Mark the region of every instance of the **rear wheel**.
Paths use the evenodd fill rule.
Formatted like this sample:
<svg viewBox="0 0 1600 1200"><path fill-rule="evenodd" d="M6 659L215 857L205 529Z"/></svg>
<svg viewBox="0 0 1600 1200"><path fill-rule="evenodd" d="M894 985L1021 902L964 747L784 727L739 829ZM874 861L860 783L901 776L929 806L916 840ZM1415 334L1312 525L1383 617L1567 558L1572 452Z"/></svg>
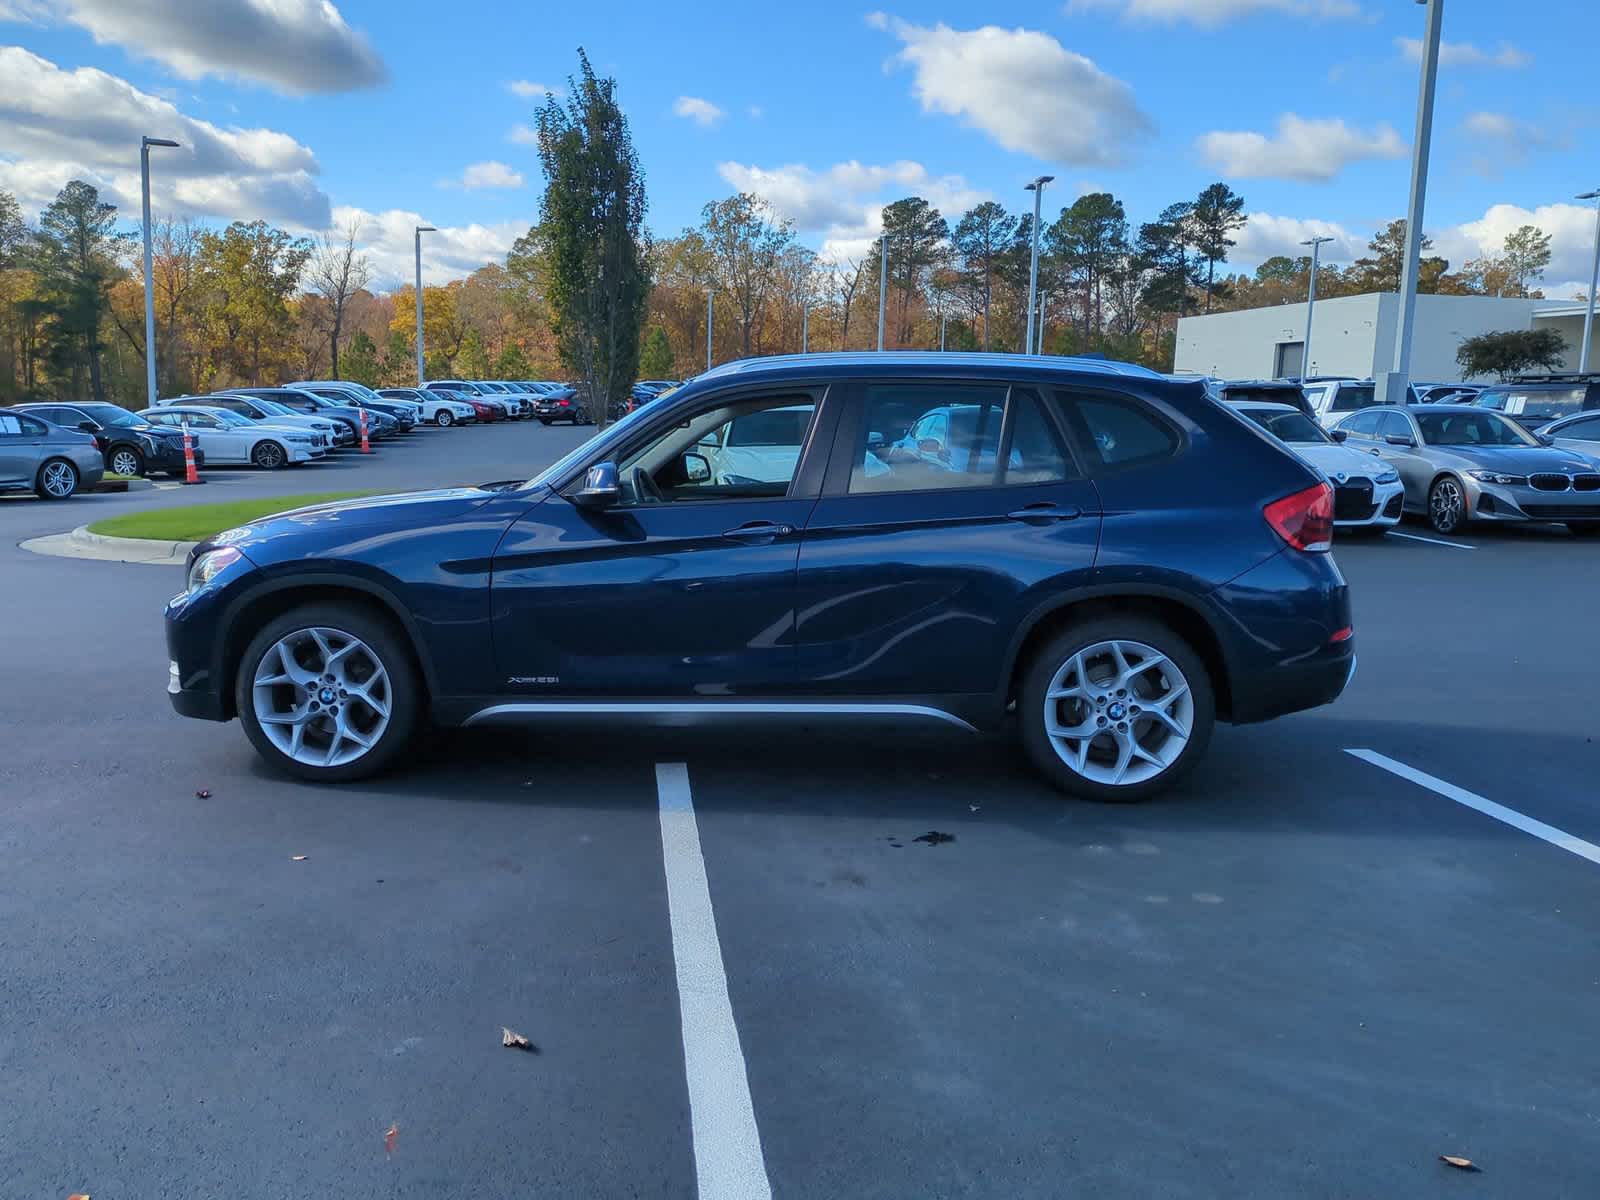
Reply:
<svg viewBox="0 0 1600 1200"><path fill-rule="evenodd" d="M263 441L255 446L251 455L251 459L254 465L263 469L276 469L284 467L287 463L288 457L283 447L272 441Z"/></svg>
<svg viewBox="0 0 1600 1200"><path fill-rule="evenodd" d="M144 461L142 455L132 447L119 445L113 448L106 465L112 473L129 477L141 477L144 473Z"/></svg>
<svg viewBox="0 0 1600 1200"><path fill-rule="evenodd" d="M285 614L265 626L246 648L235 682L235 703L247 736L261 756L285 772L310 780L336 782L366 777L385 768L404 750L416 728L421 707L421 685L410 654L400 634L388 620L362 609L341 605L308 605Z"/></svg>
<svg viewBox="0 0 1600 1200"><path fill-rule="evenodd" d="M1149 618L1112 616L1091 620L1054 636L1036 655L1026 671L1017 703L1024 746L1036 767L1060 790L1090 799L1114 802L1141 801L1173 785L1192 768L1210 739L1215 718L1213 689L1206 668L1192 648L1168 628Z"/></svg>
<svg viewBox="0 0 1600 1200"><path fill-rule="evenodd" d="M39 498L49 500L64 500L75 494L79 485L79 471L70 461L60 458L47 460L41 467L35 481L35 491Z"/></svg>
<svg viewBox="0 0 1600 1200"><path fill-rule="evenodd" d="M441 409L436 415L435 419L437 424L442 427L447 427L453 424L455 419L453 414L450 411Z"/></svg>
<svg viewBox="0 0 1600 1200"><path fill-rule="evenodd" d="M1434 530L1442 534L1451 534L1459 531L1466 523L1468 518L1466 497L1461 484L1455 477L1446 475L1436 480L1430 489L1428 509L1429 523Z"/></svg>

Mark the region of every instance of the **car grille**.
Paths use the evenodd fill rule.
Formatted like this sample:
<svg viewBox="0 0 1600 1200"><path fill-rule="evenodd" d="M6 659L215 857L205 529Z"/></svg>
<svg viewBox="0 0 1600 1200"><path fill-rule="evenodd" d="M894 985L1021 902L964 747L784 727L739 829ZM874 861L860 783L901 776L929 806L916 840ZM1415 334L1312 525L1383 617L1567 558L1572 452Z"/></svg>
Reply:
<svg viewBox="0 0 1600 1200"><path fill-rule="evenodd" d="M1583 517L1600 520L1600 505L1592 504L1552 504L1528 503L1520 506L1529 517L1538 518L1558 519Z"/></svg>
<svg viewBox="0 0 1600 1200"><path fill-rule="evenodd" d="M1591 492L1600 490L1600 474L1584 474L1573 476L1573 487L1576 492Z"/></svg>
<svg viewBox="0 0 1600 1200"><path fill-rule="evenodd" d="M1353 480L1335 488L1334 515L1336 520L1362 520L1371 516L1374 509L1372 498L1372 485L1370 480Z"/></svg>
<svg viewBox="0 0 1600 1200"><path fill-rule="evenodd" d="M1530 484L1536 490L1553 492L1566 491L1571 485L1571 478L1565 474L1546 473L1530 475Z"/></svg>

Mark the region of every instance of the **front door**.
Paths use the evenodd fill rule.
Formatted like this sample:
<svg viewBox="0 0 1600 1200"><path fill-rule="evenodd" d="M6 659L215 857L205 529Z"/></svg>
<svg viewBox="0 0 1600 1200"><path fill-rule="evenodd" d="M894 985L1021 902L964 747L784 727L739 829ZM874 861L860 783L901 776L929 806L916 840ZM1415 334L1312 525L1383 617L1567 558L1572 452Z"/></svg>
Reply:
<svg viewBox="0 0 1600 1200"><path fill-rule="evenodd" d="M816 487L796 483L820 410L818 393L790 390L782 394L710 398L703 406L646 428L616 451L621 497L614 506L598 510L581 507L570 498L578 484L534 507L510 529L495 555L492 589L496 654L505 691L541 698L589 694L676 698L757 695L783 691L794 681L793 603L799 535L815 502Z"/></svg>
<svg viewBox="0 0 1600 1200"><path fill-rule="evenodd" d="M1014 631L1045 593L1087 581L1094 565L1102 512L1097 492L1076 465L1056 421L1034 389L1005 383L864 382L847 396L822 497L808 522L800 553L797 594L798 689L821 694L920 696L994 691Z"/></svg>
<svg viewBox="0 0 1600 1200"><path fill-rule="evenodd" d="M0 487L32 486L39 463L47 428L39 421L19 414L0 412Z"/></svg>

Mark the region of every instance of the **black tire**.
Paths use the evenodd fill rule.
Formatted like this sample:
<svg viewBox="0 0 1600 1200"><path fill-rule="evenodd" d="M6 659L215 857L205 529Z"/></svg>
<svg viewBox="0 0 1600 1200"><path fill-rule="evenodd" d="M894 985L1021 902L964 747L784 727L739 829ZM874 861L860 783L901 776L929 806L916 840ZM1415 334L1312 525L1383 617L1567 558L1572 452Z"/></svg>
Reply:
<svg viewBox="0 0 1600 1200"><path fill-rule="evenodd" d="M1458 479L1451 475L1444 475L1435 480L1429 489L1427 516L1430 527L1436 532L1446 535L1462 532L1469 521L1465 489Z"/></svg>
<svg viewBox="0 0 1600 1200"><path fill-rule="evenodd" d="M259 468L270 470L280 469L288 465L288 454L284 447L275 442L269 440L258 443L251 451L251 462Z"/></svg>
<svg viewBox="0 0 1600 1200"><path fill-rule="evenodd" d="M68 500L77 493L81 480L80 472L70 460L58 457L48 459L41 465L35 479L34 493L42 500Z"/></svg>
<svg viewBox="0 0 1600 1200"><path fill-rule="evenodd" d="M1026 667L1016 703L1023 746L1036 769L1059 790L1078 797L1103 802L1125 803L1142 801L1177 784L1203 754L1215 725L1215 706L1213 686L1206 666L1191 646L1169 628L1154 619L1134 615L1111 615L1085 621L1051 637L1034 655ZM1188 739L1174 759L1153 776L1133 783L1114 784L1088 778L1060 758L1046 729L1046 693L1058 671L1081 651L1111 641L1140 643L1166 657L1187 682L1191 713ZM1149 737L1160 728L1147 717L1141 737ZM1100 758L1109 748L1094 740L1090 748ZM1156 680L1139 673L1140 686L1151 686ZM1141 722L1131 719L1126 723L1137 733ZM1157 679L1171 681L1155 667L1151 668ZM1057 702L1058 717L1071 702ZM1084 710L1091 715L1097 711L1085 702ZM1115 693L1107 696L1115 707Z"/></svg>
<svg viewBox="0 0 1600 1200"><path fill-rule="evenodd" d="M553 423L551 418L540 417L539 419L541 424L547 427Z"/></svg>
<svg viewBox="0 0 1600 1200"><path fill-rule="evenodd" d="M106 460L106 469L112 473L142 478L145 474L145 461L143 456L134 446L118 445L113 447Z"/></svg>
<svg viewBox="0 0 1600 1200"><path fill-rule="evenodd" d="M392 621L368 609L339 603L314 603L299 607L273 620L256 633L245 650L234 681L235 706L247 736L261 758L283 773L313 782L336 783L366 778L389 768L410 745L424 709L423 689L409 644ZM341 631L364 642L380 661L389 678L390 722L373 746L356 760L333 767L321 767L292 759L277 747L264 732L254 710L252 684L261 659L277 641L296 630L323 627Z"/></svg>
<svg viewBox="0 0 1600 1200"><path fill-rule="evenodd" d="M1567 523L1568 532L1575 537L1584 538L1591 538L1600 537L1600 523Z"/></svg>
<svg viewBox="0 0 1600 1200"><path fill-rule="evenodd" d="M453 414L447 410L440 410L436 415L435 422L441 427L448 427L454 424L455 419Z"/></svg>

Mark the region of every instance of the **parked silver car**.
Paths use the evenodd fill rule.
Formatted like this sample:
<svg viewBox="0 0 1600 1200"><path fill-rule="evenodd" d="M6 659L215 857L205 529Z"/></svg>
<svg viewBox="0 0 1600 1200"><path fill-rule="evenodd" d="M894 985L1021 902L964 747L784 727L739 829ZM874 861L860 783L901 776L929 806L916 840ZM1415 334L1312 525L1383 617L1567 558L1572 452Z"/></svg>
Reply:
<svg viewBox="0 0 1600 1200"><path fill-rule="evenodd" d="M1600 411L1580 413L1557 420L1543 426L1536 431L1538 435L1551 438L1555 446L1580 454L1600 464Z"/></svg>
<svg viewBox="0 0 1600 1200"><path fill-rule="evenodd" d="M104 473L104 460L93 436L83 432L62 428L32 415L11 409L0 409L0 491L33 490L41 499L67 499L81 488L99 485Z"/></svg>
<svg viewBox="0 0 1600 1200"><path fill-rule="evenodd" d="M1367 450L1397 468L1405 488L1405 510L1426 514L1435 531L1455 533L1472 521L1499 522L1551 521L1565 523L1575 535L1600 534L1600 469L1589 459L1545 442L1496 412L1470 406L1437 404L1416 406L1380 406L1360 411L1339 422L1348 447Z"/></svg>

